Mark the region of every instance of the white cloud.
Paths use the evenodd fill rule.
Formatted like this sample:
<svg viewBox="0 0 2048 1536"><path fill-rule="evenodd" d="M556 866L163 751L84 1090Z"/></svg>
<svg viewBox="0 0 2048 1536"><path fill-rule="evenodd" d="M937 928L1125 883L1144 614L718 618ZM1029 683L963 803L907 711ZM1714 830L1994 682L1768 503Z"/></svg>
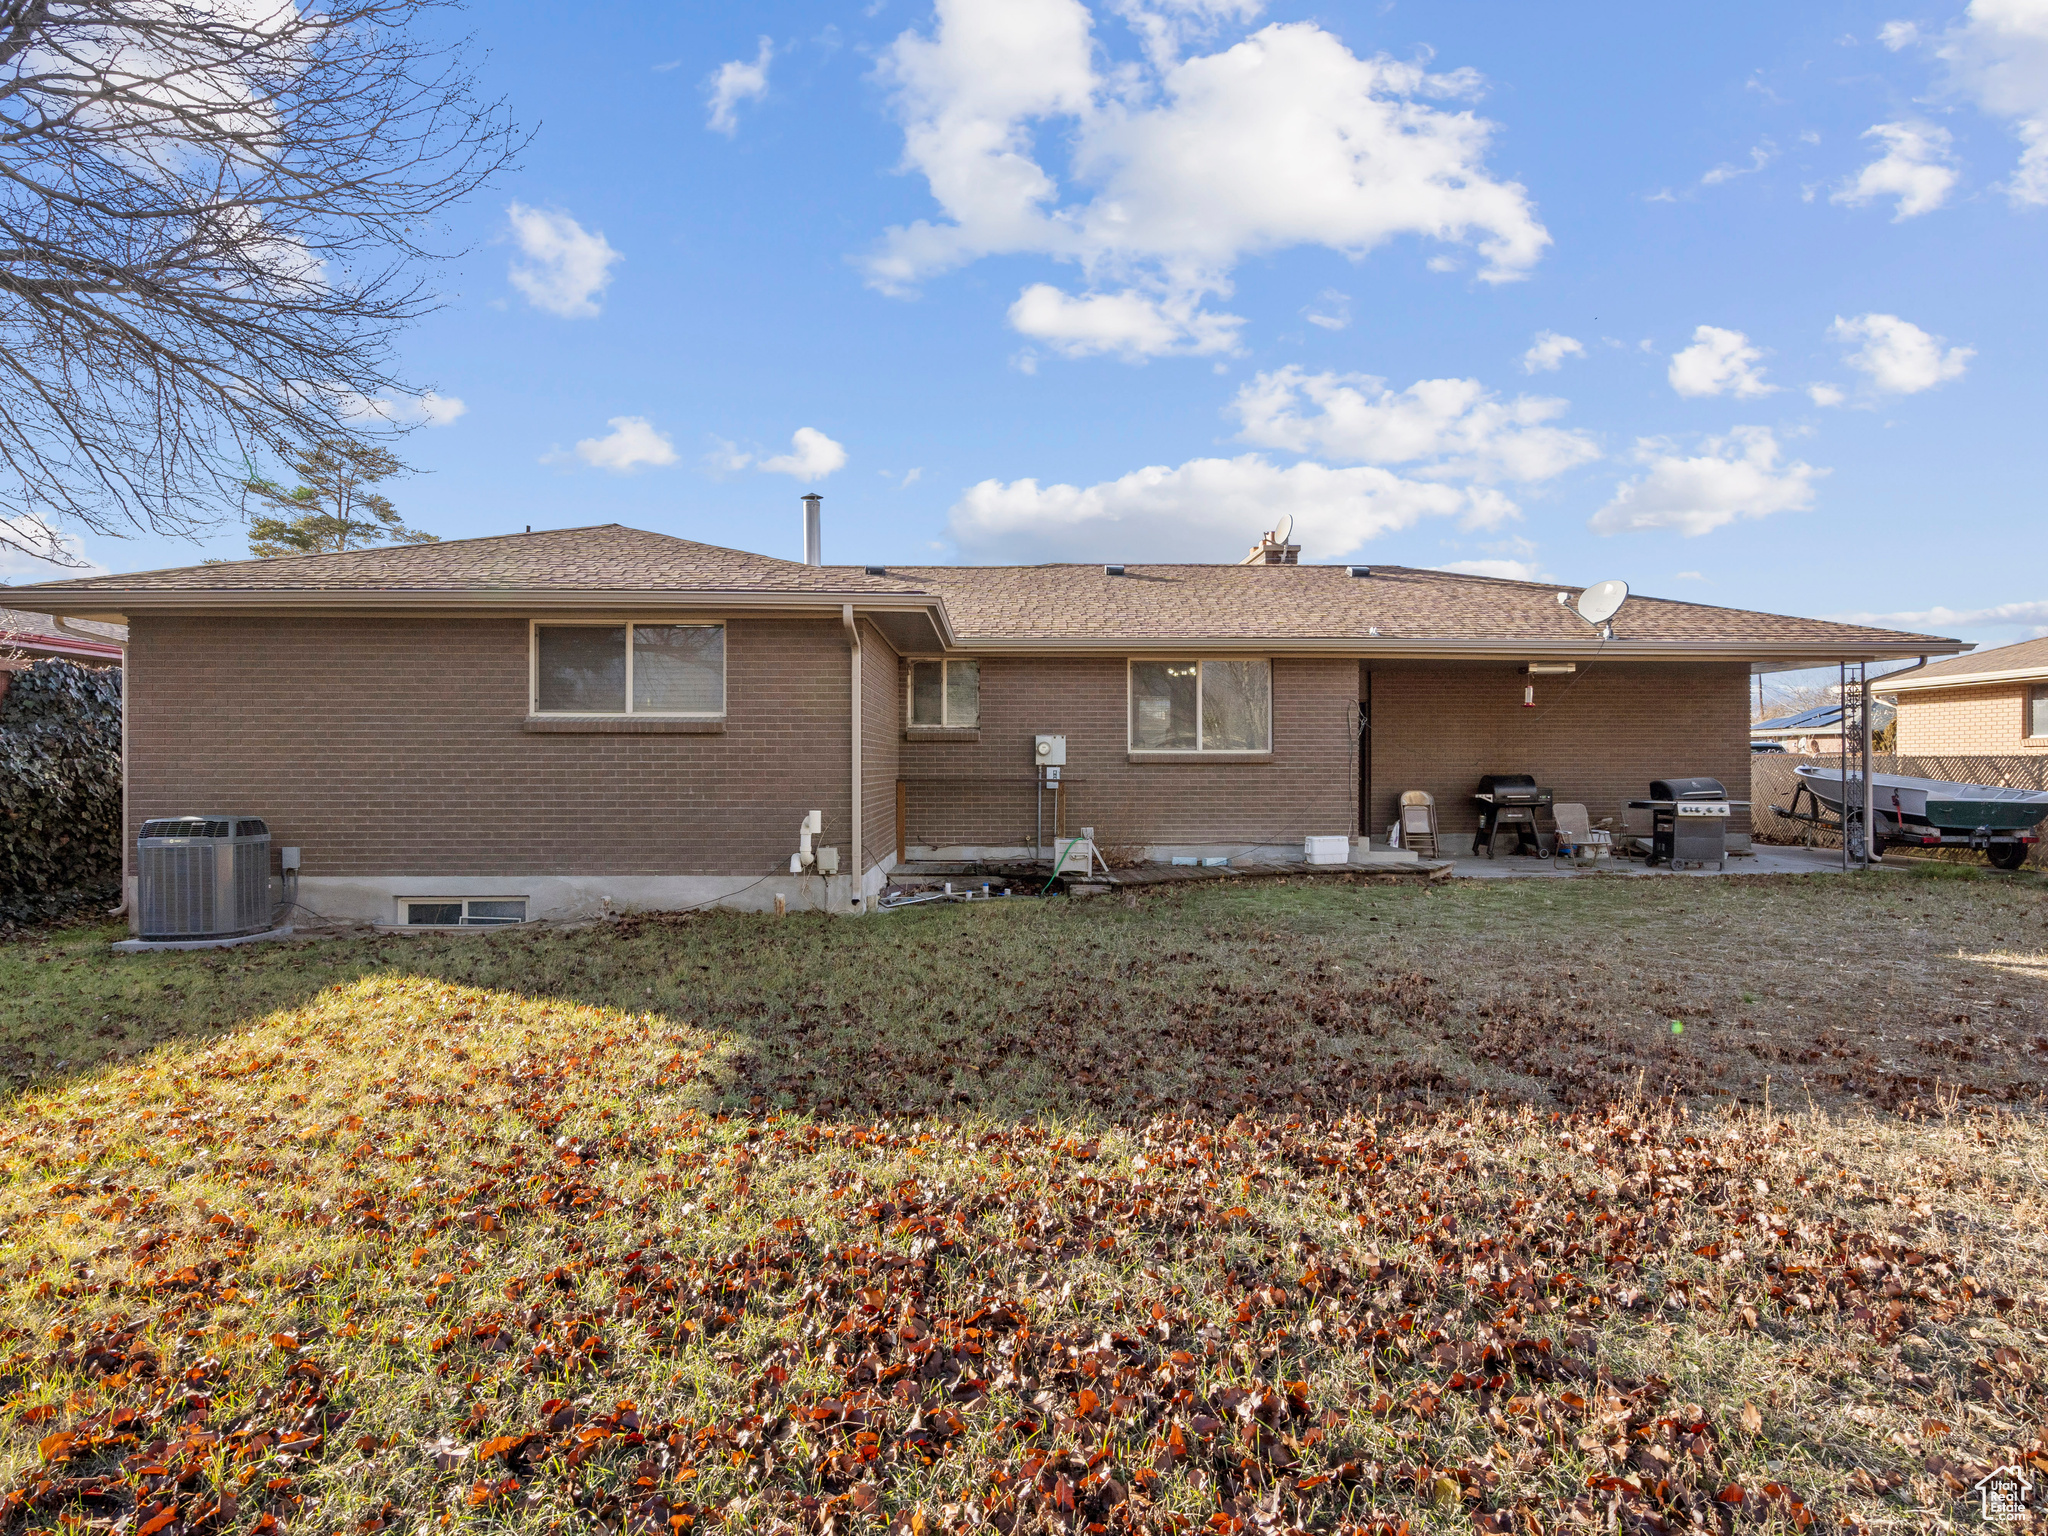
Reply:
<svg viewBox="0 0 2048 1536"><path fill-rule="evenodd" d="M1670 528L1691 538L1738 520L1809 508L1814 496L1813 482L1829 472L1798 461L1779 467L1780 448L1768 427L1738 426L1723 437L1707 438L1699 455L1687 457L1674 452L1668 443L1647 439L1638 443L1637 459L1648 467L1646 475L1618 486L1616 496L1590 520L1589 527L1602 534Z"/></svg>
<svg viewBox="0 0 2048 1536"><path fill-rule="evenodd" d="M848 457L844 447L822 432L810 427L802 427L793 432L791 453L759 460L758 469L767 472L786 474L805 482L819 481L844 466Z"/></svg>
<svg viewBox="0 0 2048 1536"><path fill-rule="evenodd" d="M613 430L604 437L578 440L575 455L590 465L617 473L625 473L641 467L657 467L675 463L677 456L669 437L658 430L644 417L622 416L608 419L607 423Z"/></svg>
<svg viewBox="0 0 2048 1536"><path fill-rule="evenodd" d="M1765 383L1759 365L1764 354L1741 332L1702 324L1695 329L1693 344L1674 354L1668 370L1669 383L1679 395L1695 398L1731 394L1739 398L1752 398L1774 392L1776 386Z"/></svg>
<svg viewBox="0 0 2048 1536"><path fill-rule="evenodd" d="M447 426L467 413L467 406L461 398L428 391L417 396L395 395L390 398L371 398L356 394L347 395L343 405L344 413L355 420L381 420L401 425Z"/></svg>
<svg viewBox="0 0 2048 1536"><path fill-rule="evenodd" d="M1708 186L1719 185L1737 178L1759 172L1772 162L1778 155L1777 147L1771 140L1765 139L1751 149L1749 165L1726 163L1715 166L1701 177L1701 184Z"/></svg>
<svg viewBox="0 0 2048 1536"><path fill-rule="evenodd" d="M2028 638L2048 637L2048 600L2027 600L1977 609L1959 610L1938 606L1926 610L1886 613L1860 613L1837 616L1841 622L1877 625L1926 633L1970 629L1998 629L2013 628L2029 631Z"/></svg>
<svg viewBox="0 0 2048 1536"><path fill-rule="evenodd" d="M1314 306L1302 309L1303 317L1317 327L1331 331L1340 331L1347 328L1352 321L1351 302L1349 295L1329 288L1320 294Z"/></svg>
<svg viewBox="0 0 2048 1536"><path fill-rule="evenodd" d="M1945 128L1921 122L1897 122L1874 125L1862 137L1879 141L1885 152L1833 192L1830 199L1839 204L1860 206L1880 197L1896 197L1894 223L1930 212L1942 206L1959 177L1950 158L1952 136Z"/></svg>
<svg viewBox="0 0 2048 1536"><path fill-rule="evenodd" d="M741 102L764 99L768 88L768 69L774 53L772 39L763 35L759 38L757 55L753 63L737 60L723 63L706 84L706 97L709 110L707 125L710 130L731 137L737 133L737 108Z"/></svg>
<svg viewBox="0 0 2048 1536"><path fill-rule="evenodd" d="M1807 393L1814 404L1823 407L1832 407L1841 405L1847 396L1839 387L1825 383L1815 383L1807 386Z"/></svg>
<svg viewBox="0 0 2048 1536"><path fill-rule="evenodd" d="M36 582L105 574L107 569L87 554L82 540L75 534L52 527L31 516L0 516L0 586L12 581ZM0 607L5 605L5 592L0 590Z"/></svg>
<svg viewBox="0 0 2048 1536"><path fill-rule="evenodd" d="M1703 581L1707 579L1702 571L1681 571L1674 574L1673 580Z"/></svg>
<svg viewBox="0 0 2048 1536"><path fill-rule="evenodd" d="M1523 276L1549 242L1521 185L1493 178L1484 165L1493 126L1467 110L1444 110L1429 99L1470 93L1477 81L1468 71L1445 75L1383 57L1359 59L1334 35L1308 22L1268 26L1214 53L1178 57L1188 36L1257 14L1251 3L1124 5L1126 17L1152 18L1147 64L1097 72L1091 12L1078 0L939 0L934 31L899 35L882 63L905 134L904 166L923 175L944 216L891 229L865 265L874 285L900 294L933 275L994 254L1038 254L1078 264L1087 280L1078 315L1031 289L1012 311L1013 322L1037 322L1071 351L1215 351L1240 322L1201 310L1204 299L1230 293L1232 270L1246 257L1301 245L1323 245L1357 257L1402 234L1477 247L1489 282ZM1039 161L1039 138L1067 146L1065 173ZM1114 329L1111 345L1092 344L1105 326Z"/></svg>
<svg viewBox="0 0 2048 1536"><path fill-rule="evenodd" d="M1028 286L1012 306L1008 317L1013 328L1069 357L1112 352L1131 360L1180 352L1201 354L1234 349L1242 318L1199 310L1199 296L1185 293L1155 298L1132 289L1074 297L1051 285L1041 283Z"/></svg>
<svg viewBox="0 0 2048 1536"><path fill-rule="evenodd" d="M1310 374L1290 366L1258 375L1241 388L1232 405L1245 441L1264 447L1355 462L1415 464L1420 477L1533 482L1548 479L1600 456L1587 434L1548 425L1568 408L1563 400L1523 397L1503 402L1471 379L1423 380L1397 392L1371 375Z"/></svg>
<svg viewBox="0 0 2048 1536"><path fill-rule="evenodd" d="M1545 330L1537 334L1531 346L1522 356L1521 365L1525 374L1540 371L1558 371L1564 359L1569 356L1586 357L1586 349L1580 341L1553 331Z"/></svg>
<svg viewBox="0 0 2048 1536"><path fill-rule="evenodd" d="M1284 512L1294 518L1294 536L1310 559L1339 559L1374 537L1432 518L1455 518L1466 527L1490 527L1513 515L1513 505L1494 491L1407 480L1379 467L1333 467L1309 461L1282 468L1257 453L1229 459L1197 459L1175 467L1151 466L1094 486L1042 485L1036 480L985 481L969 489L952 509L948 528L964 555L975 561L999 562L1089 558L1204 561L1233 560Z"/></svg>
<svg viewBox="0 0 2048 1536"><path fill-rule="evenodd" d="M1942 340L1892 314L1868 313L1852 319L1836 318L1829 331L1830 338L1845 345L1861 342L1862 346L1846 358L1848 365L1868 375L1874 388L1885 393L1911 395L1963 376L1974 350L1966 347L1943 348Z"/></svg>
<svg viewBox="0 0 2048 1536"><path fill-rule="evenodd" d="M536 307L566 318L593 317L601 311L597 301L611 280L611 267L623 258L600 232L588 232L568 214L537 209L514 203L507 209L514 236L527 265L513 264L508 275L513 285Z"/></svg>
<svg viewBox="0 0 2048 1536"><path fill-rule="evenodd" d="M1446 563L1431 568L1443 572L1530 582L1551 580L1537 562L1502 558L1491 558Z"/></svg>
<svg viewBox="0 0 2048 1536"><path fill-rule="evenodd" d="M2048 205L2048 4L2041 0L1972 0L1961 20L1938 38L1934 53L1946 64L1949 86L1973 100L1984 112L2009 121L2022 146L2020 158L2003 190L2015 206ZM1880 36L1894 49L1925 40L1910 23L1891 23Z"/></svg>

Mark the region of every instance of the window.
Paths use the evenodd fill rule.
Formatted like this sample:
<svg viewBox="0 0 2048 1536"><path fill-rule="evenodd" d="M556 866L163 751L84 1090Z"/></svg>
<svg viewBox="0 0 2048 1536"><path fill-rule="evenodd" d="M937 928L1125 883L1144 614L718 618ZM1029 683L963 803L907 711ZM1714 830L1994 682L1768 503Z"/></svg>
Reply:
<svg viewBox="0 0 2048 1536"><path fill-rule="evenodd" d="M723 624L613 623L605 624L538 624L534 625L533 712L540 715L643 715L717 717L725 713L725 633Z"/></svg>
<svg viewBox="0 0 2048 1536"><path fill-rule="evenodd" d="M2048 685L2036 685L2029 690L2028 733L2029 738L2048 738Z"/></svg>
<svg viewBox="0 0 2048 1536"><path fill-rule="evenodd" d="M528 902L523 898L475 898L461 899L406 900L405 904L407 926L492 926L525 922Z"/></svg>
<svg viewBox="0 0 2048 1536"><path fill-rule="evenodd" d="M914 727L972 728L978 726L979 696L979 662L974 660L912 662L910 724Z"/></svg>
<svg viewBox="0 0 2048 1536"><path fill-rule="evenodd" d="M1131 662L1129 745L1133 752L1266 752L1271 750L1271 684L1269 660L1153 661Z"/></svg>

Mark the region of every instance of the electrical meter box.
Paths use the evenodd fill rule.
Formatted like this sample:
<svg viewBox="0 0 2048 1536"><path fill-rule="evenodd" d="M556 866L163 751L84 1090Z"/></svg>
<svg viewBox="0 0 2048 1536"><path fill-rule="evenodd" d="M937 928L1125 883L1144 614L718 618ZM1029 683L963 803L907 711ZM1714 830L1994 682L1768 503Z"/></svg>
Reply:
<svg viewBox="0 0 2048 1536"><path fill-rule="evenodd" d="M1035 762L1041 767L1063 767L1066 763L1066 739L1064 735L1040 734L1035 737Z"/></svg>

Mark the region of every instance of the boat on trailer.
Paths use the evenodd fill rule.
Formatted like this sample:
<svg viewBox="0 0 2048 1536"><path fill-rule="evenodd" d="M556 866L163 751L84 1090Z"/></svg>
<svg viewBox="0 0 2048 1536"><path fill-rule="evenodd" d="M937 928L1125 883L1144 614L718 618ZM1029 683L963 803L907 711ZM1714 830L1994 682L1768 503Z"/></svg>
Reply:
<svg viewBox="0 0 2048 1536"><path fill-rule="evenodd" d="M2048 815L2048 791L1963 783L1878 772L1869 775L1874 825L1873 854L1881 854L1885 846L1957 846L1984 849L1994 867L2017 869L2039 838L2034 831ZM1793 770L1800 781L1790 808L1772 808L1788 819L1847 829L1854 847L1862 838L1863 784L1859 771L1804 763Z"/></svg>

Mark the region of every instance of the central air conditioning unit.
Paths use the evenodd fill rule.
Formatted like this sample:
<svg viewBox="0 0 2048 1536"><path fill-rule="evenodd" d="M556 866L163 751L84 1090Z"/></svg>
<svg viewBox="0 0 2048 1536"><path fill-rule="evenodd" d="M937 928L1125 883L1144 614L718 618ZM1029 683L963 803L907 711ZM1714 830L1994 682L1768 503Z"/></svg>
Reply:
<svg viewBox="0 0 2048 1536"><path fill-rule="evenodd" d="M266 931L271 925L269 828L261 819L221 815L156 819L144 823L139 835L138 914L142 940L167 941L225 938Z"/></svg>

